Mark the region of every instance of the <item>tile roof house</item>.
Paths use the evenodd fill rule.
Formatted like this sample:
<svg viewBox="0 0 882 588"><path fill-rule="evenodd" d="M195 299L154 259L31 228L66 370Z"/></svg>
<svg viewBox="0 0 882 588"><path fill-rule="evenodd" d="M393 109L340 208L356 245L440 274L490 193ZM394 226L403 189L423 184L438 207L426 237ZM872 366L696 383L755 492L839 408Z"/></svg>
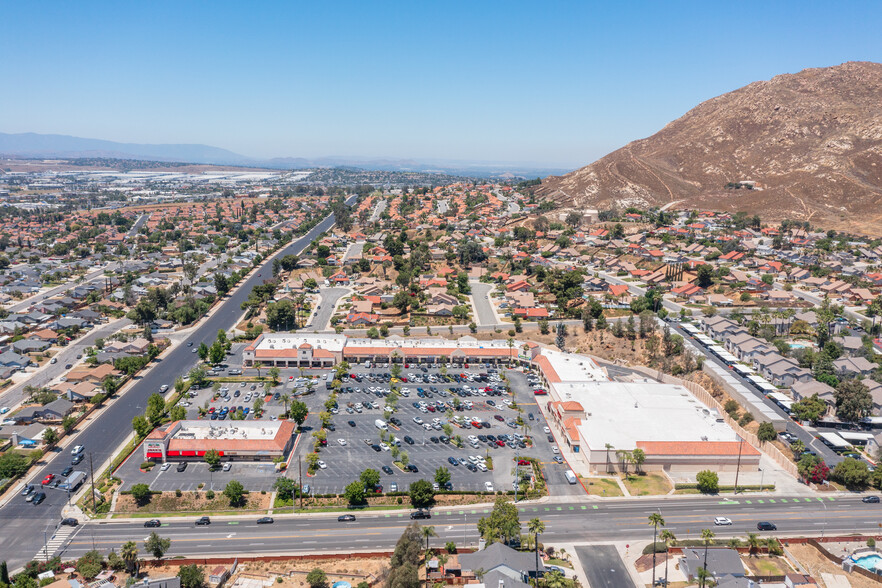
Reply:
<svg viewBox="0 0 882 588"><path fill-rule="evenodd" d="M540 557L538 570L532 553L517 551L501 543L496 542L489 545L483 550L468 554L459 555L459 561L463 571L483 570L485 575L494 572L498 572L507 579L526 583L530 577L543 574L546 569Z"/></svg>
<svg viewBox="0 0 882 588"><path fill-rule="evenodd" d="M733 549L723 548L708 548L706 569L715 580L729 576L736 577L742 577L746 575L745 568L737 551ZM697 576L699 568L705 567L705 549L683 548L683 556L679 561L680 568L689 581L693 581Z"/></svg>

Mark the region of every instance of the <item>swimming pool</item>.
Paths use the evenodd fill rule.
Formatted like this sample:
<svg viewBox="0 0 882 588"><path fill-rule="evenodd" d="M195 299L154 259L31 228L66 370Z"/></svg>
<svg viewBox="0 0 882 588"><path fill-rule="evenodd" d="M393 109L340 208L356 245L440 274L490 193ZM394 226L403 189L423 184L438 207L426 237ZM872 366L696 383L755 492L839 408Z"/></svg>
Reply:
<svg viewBox="0 0 882 588"><path fill-rule="evenodd" d="M876 572L878 568L882 568L882 556L876 554L872 554L853 559L856 565L873 572Z"/></svg>
<svg viewBox="0 0 882 588"><path fill-rule="evenodd" d="M789 345L791 349L804 349L806 346L804 344L800 343L792 343Z"/></svg>

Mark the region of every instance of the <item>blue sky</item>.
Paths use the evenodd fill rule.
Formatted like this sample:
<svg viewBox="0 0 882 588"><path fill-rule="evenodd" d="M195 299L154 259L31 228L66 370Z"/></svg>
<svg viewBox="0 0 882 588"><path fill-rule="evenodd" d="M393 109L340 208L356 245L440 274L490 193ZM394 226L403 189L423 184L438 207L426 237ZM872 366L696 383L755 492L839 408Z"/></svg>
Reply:
<svg viewBox="0 0 882 588"><path fill-rule="evenodd" d="M0 28L0 132L56 133L129 142L162 143L205 143L255 157L330 155L517 162L563 167L581 166L632 140L648 136L704 100L762 78L855 60L882 61L882 13L877 2L656 2L379 1L323 2L5 2Z"/></svg>

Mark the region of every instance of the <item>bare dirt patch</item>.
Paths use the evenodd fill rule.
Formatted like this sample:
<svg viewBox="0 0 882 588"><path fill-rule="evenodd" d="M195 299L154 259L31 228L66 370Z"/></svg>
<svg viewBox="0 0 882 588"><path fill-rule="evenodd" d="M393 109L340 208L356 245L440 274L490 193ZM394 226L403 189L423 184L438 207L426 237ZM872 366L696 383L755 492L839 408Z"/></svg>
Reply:
<svg viewBox="0 0 882 588"><path fill-rule="evenodd" d="M264 511L270 507L271 494L250 493L245 496L245 505L238 507L231 507L229 499L220 492L216 492L213 499L208 499L205 492L183 492L181 496L177 497L175 492L164 492L160 495L154 495L149 503L143 506L139 506L132 496L127 494L121 494L117 500L115 513L161 513L184 512L219 512L240 511L244 512L258 510Z"/></svg>

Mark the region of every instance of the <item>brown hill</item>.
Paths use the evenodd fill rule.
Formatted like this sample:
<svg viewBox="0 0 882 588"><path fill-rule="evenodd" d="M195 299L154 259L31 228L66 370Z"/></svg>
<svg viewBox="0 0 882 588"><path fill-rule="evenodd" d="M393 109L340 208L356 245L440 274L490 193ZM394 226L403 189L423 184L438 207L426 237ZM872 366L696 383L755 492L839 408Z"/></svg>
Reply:
<svg viewBox="0 0 882 588"><path fill-rule="evenodd" d="M567 207L578 209L615 206L662 206L748 212L769 220L809 220L816 226L879 234L882 227L882 63L850 62L838 66L806 70L755 83L704 102L651 137L635 141L589 165L566 175L546 178L537 191ZM756 182L756 189L725 187L740 182Z"/></svg>

